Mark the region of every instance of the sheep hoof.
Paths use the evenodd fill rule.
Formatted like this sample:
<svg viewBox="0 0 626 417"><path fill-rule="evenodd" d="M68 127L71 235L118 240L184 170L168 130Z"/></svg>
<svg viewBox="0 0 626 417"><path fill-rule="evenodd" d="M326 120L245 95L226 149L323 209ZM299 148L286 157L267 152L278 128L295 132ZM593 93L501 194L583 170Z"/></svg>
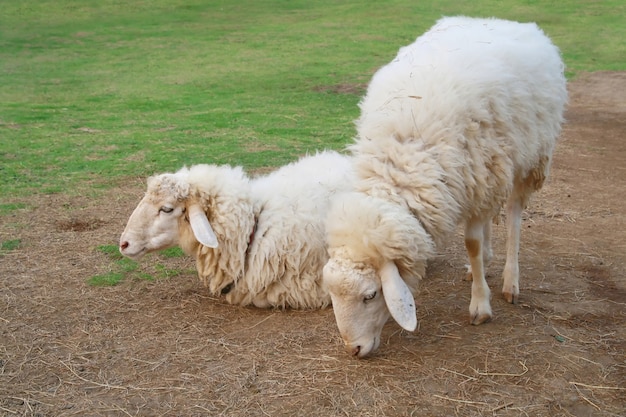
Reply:
<svg viewBox="0 0 626 417"><path fill-rule="evenodd" d="M491 314L485 313L481 314L474 314L470 316L470 324L475 325L479 325L486 322L490 321L492 318Z"/></svg>
<svg viewBox="0 0 626 417"><path fill-rule="evenodd" d="M503 295L505 300L509 303L513 304L517 304L518 302L518 300L519 294L514 293L505 291L503 291Z"/></svg>

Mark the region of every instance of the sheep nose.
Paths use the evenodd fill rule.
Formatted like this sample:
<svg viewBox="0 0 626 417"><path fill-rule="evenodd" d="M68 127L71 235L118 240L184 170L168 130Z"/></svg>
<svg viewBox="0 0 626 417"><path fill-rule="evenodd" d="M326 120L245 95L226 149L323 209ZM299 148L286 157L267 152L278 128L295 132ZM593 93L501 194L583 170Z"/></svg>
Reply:
<svg viewBox="0 0 626 417"><path fill-rule="evenodd" d="M347 346L346 349L349 354L355 357L360 353L361 347L360 345L355 347Z"/></svg>
<svg viewBox="0 0 626 417"><path fill-rule="evenodd" d="M124 241L120 243L120 248L121 250L125 250L129 246L129 242L128 241Z"/></svg>

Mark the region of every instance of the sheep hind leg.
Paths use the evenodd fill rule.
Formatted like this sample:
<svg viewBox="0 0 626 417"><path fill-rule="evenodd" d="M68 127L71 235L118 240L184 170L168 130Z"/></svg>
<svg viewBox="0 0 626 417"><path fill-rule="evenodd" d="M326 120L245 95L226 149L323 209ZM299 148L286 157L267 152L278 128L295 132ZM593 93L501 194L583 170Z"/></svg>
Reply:
<svg viewBox="0 0 626 417"><path fill-rule="evenodd" d="M509 199L507 203L507 249L506 260L503 272L503 285L502 292L503 296L507 302L514 304L518 303L519 291L519 263L518 259L520 240L521 217L524 206L524 200L519 193L514 193Z"/></svg>
<svg viewBox="0 0 626 417"><path fill-rule="evenodd" d="M489 321L492 317L492 312L490 304L490 291L485 278L484 269L484 256L483 252L487 249L484 244L485 242L485 221L472 220L466 225L465 236L465 245L468 253L472 274L471 300L469 309L470 315L470 324L477 325Z"/></svg>
<svg viewBox="0 0 626 417"><path fill-rule="evenodd" d="M485 269L490 263L493 257L493 254L491 244L491 222L485 222L483 228L483 244L482 248L483 260L483 269ZM468 281L472 281L473 278L471 264L467 266L468 270L465 279Z"/></svg>

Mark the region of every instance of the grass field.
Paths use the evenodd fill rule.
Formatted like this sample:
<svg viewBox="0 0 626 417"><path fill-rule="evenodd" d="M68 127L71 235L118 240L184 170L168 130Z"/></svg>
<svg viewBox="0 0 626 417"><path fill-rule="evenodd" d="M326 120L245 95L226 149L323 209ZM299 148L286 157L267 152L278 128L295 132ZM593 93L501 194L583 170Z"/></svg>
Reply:
<svg viewBox="0 0 626 417"><path fill-rule="evenodd" d="M399 46L410 42L443 15L460 14L498 17L537 22L562 49L570 78L582 71L626 69L626 27L622 21L626 8L622 1L500 1L488 2L420 1L356 2L263 0L259 1L156 1L2 0L0 6L0 215L22 207L31 193L87 193L157 172L178 169L181 165L205 162L240 164L250 169L278 166L302 154L324 148L340 149L352 138L358 100L373 72L394 56Z"/></svg>

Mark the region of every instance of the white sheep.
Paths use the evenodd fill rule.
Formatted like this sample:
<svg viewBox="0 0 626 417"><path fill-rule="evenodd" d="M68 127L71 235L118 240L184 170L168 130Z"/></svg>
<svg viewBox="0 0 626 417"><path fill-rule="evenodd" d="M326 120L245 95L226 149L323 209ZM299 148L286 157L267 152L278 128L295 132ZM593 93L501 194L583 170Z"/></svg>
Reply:
<svg viewBox="0 0 626 417"><path fill-rule="evenodd" d="M325 151L290 164L266 176L250 180L241 167L198 165L148 178L147 193L132 214L120 239L120 252L130 258L137 259L150 252L178 245L188 254L195 258L198 275L214 295L224 295L229 303L261 307L320 308L330 305L330 298L322 283L322 269L328 258L326 249L324 223L328 211L330 198L333 194L351 189L352 183L351 166L347 157L331 151Z"/></svg>
<svg viewBox="0 0 626 417"><path fill-rule="evenodd" d="M473 278L469 311L472 325L491 320L490 291L484 276L484 266L491 258L490 223L505 203L508 223L507 255L503 275L503 295L508 302L517 303L519 292L519 273L518 260L521 214L531 194L540 188L547 177L556 140L560 132L567 95L563 64L558 50L536 25L494 19L444 18L412 44L399 50L397 57L373 76L366 95L360 104L361 115L357 122L357 137L351 147L356 178L355 191L338 197L330 210L327 229L330 259L324 268L324 283L329 289L339 330L349 353L361 358L378 348L382 329L390 314L405 330L415 330L417 322L414 297L419 279L424 275L427 261L461 223L465 225L465 241Z"/></svg>

